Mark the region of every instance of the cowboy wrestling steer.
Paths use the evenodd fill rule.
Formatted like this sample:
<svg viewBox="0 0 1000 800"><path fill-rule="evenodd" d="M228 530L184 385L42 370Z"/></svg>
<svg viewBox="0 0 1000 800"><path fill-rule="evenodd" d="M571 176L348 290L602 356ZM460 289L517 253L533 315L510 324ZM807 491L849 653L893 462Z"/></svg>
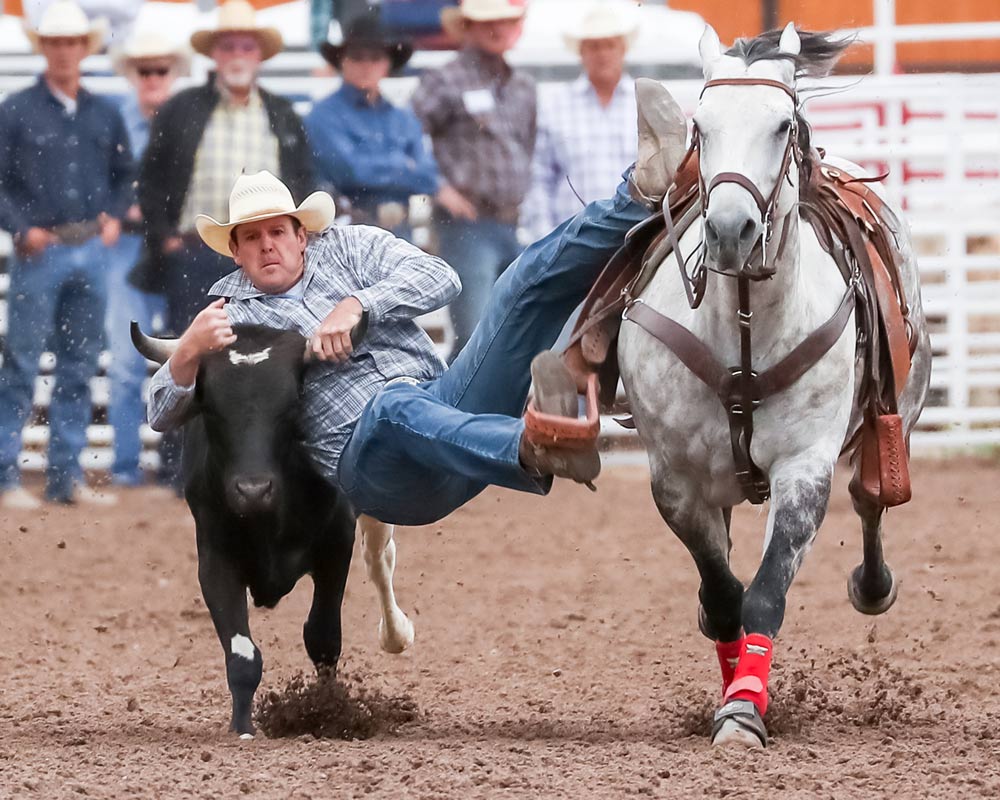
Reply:
<svg viewBox="0 0 1000 800"><path fill-rule="evenodd" d="M203 359L198 372L194 401L184 427L183 474L186 499L195 520L201 589L225 653L227 678L233 705L230 729L249 739L254 732L251 716L254 694L262 676L262 656L249 631L247 589L257 606L274 607L306 573L313 575L313 603L303 629L304 645L315 666L336 668L341 652L341 606L353 550L355 517L346 497L316 471L299 441L297 415L305 368L305 339L297 333L256 326L235 326L236 343ZM380 642L385 651L400 652L413 642L413 626L395 603L391 582L395 559L392 527L363 516L360 520L369 575L381 596ZM172 354L175 342L145 337L133 322L132 335L137 349L147 358L162 363Z"/></svg>

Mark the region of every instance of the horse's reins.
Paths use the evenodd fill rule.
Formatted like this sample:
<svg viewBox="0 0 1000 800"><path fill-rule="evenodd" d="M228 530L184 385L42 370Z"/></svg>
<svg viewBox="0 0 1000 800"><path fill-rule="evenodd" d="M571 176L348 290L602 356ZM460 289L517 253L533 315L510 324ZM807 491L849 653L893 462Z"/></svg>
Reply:
<svg viewBox="0 0 1000 800"><path fill-rule="evenodd" d="M711 190L723 183L735 183L748 191L759 209L764 229L760 235L761 271L752 275L745 269L756 250L756 244L739 273L716 272L737 279L739 304L737 315L740 340L740 364L736 367L724 367L704 343L685 328L631 295L632 286L626 288L627 300L621 319L634 322L667 346L690 371L716 393L727 413L737 480L745 496L751 503L760 504L769 498L770 488L768 477L753 460L750 451L753 432L753 412L765 398L789 388L839 340L853 311L857 281L852 278L837 310L825 323L811 333L780 361L759 375L752 368L750 281L770 277L766 261L766 248L773 232L773 211L783 182L787 179L792 157L800 160L795 145L797 131L794 123L790 128L775 187L767 199L751 180L741 173L723 172L716 175L706 188L699 164L698 177L701 216L705 219ZM692 275L687 272L666 195L662 204L667 240L674 252L690 307L698 308L704 295L707 273L702 259ZM798 107L795 90L779 81L750 78L727 78L707 81L702 91L719 85L760 85L782 89ZM784 249L790 222L785 222L779 242L778 258ZM697 128L685 161L698 150Z"/></svg>

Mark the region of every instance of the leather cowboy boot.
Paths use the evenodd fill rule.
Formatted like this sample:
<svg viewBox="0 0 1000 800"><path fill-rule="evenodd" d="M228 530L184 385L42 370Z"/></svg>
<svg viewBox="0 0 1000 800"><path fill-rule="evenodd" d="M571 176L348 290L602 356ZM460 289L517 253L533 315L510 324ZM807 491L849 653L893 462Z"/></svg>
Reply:
<svg viewBox="0 0 1000 800"><path fill-rule="evenodd" d="M658 81L646 78L640 78L635 81L635 87L638 117L638 156L629 183L630 192L634 200L652 210L659 210L662 201L674 179L677 170L686 152L687 125L685 115L669 92Z"/></svg>
<svg viewBox="0 0 1000 800"><path fill-rule="evenodd" d="M519 455L522 466L527 470L542 475L551 475L589 484L599 475L601 466L596 439L582 443L576 442L573 447L543 446L532 443L527 435L523 435L519 447ZM542 351L531 362L531 372L533 384L533 405L538 412L576 420L578 415L578 395L576 383L560 357L552 351Z"/></svg>

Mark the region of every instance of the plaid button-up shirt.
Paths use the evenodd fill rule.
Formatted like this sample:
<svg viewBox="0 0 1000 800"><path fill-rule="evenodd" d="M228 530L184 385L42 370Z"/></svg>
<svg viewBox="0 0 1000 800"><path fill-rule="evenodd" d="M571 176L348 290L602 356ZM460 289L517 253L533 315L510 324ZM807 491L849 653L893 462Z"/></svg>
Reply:
<svg viewBox="0 0 1000 800"><path fill-rule="evenodd" d="M425 73L411 101L412 107L430 136L439 168L449 183L461 192L486 216L515 213L530 185L530 168L536 133L536 90L531 77L510 68L502 58L468 48L441 69Z"/></svg>
<svg viewBox="0 0 1000 800"><path fill-rule="evenodd" d="M220 99L207 123L196 153L192 177L180 218L178 228L183 234L195 231L195 219L198 214L206 214L218 220L228 219L228 198L235 180L244 172L251 174L265 169L275 175L280 175L278 141L271 129L266 110L258 92L252 89L247 105L234 104L220 83Z"/></svg>
<svg viewBox="0 0 1000 800"><path fill-rule="evenodd" d="M543 236L564 220L581 210L582 205L573 190L577 192L585 203L613 196L624 168L637 158L637 114L633 78L624 74L615 89L609 104L603 107L588 77L582 76L571 84L554 86L541 95L539 105L538 134L532 169L532 186L521 209L521 223L535 238Z"/></svg>
<svg viewBox="0 0 1000 800"><path fill-rule="evenodd" d="M317 362L306 371L301 422L310 455L327 479L335 483L340 455L368 401L391 379L409 376L423 381L438 376L445 367L427 334L417 324L413 318L449 303L462 289L456 273L445 263L385 231L369 226L332 227L312 239L307 247L303 280L287 293L270 295L257 290L240 269L214 284L209 294L230 299L224 307L233 324L252 324L294 330L309 338L337 303L349 296L357 298L370 317L368 332L347 363ZM180 424L193 398L194 386L180 387L173 379L167 362L157 371L150 383L147 413L150 425L156 430L165 431Z"/></svg>

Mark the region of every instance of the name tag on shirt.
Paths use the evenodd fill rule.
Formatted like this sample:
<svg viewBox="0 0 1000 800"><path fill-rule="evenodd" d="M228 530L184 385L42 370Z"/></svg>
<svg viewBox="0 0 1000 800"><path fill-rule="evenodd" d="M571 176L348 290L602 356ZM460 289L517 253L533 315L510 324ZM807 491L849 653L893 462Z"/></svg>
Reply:
<svg viewBox="0 0 1000 800"><path fill-rule="evenodd" d="M476 89L463 92L462 97L464 106L467 112L471 115L477 115L492 112L495 108L495 102L494 97L491 91L487 89Z"/></svg>

